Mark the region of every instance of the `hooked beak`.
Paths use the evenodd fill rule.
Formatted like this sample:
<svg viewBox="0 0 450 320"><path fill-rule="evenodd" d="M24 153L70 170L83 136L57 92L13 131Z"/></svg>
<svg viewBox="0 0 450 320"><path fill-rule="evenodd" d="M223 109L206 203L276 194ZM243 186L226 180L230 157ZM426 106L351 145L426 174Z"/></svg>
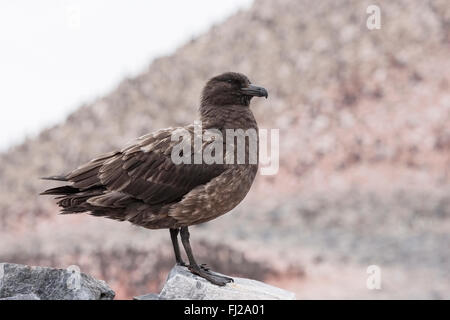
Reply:
<svg viewBox="0 0 450 320"><path fill-rule="evenodd" d="M241 89L241 90L245 95L261 97L265 97L267 100L268 96L268 93L266 89L262 87L257 86L250 84L248 87L244 88Z"/></svg>

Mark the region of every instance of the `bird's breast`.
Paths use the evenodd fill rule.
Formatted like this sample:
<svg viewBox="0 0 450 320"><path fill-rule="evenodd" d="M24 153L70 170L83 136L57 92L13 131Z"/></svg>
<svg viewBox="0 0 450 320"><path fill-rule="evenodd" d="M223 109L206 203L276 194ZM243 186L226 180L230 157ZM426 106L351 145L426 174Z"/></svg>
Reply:
<svg viewBox="0 0 450 320"><path fill-rule="evenodd" d="M230 211L238 205L245 197L250 189L256 175L258 169L257 165L232 165L223 173L206 184L196 188L189 193L178 203L169 209L169 216L177 220L179 226L187 226L204 222L211 220Z"/></svg>

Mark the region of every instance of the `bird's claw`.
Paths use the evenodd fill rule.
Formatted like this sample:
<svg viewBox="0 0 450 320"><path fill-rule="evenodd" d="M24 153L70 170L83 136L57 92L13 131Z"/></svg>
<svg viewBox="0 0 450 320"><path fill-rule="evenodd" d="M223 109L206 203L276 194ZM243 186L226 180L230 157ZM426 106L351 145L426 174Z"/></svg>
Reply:
<svg viewBox="0 0 450 320"><path fill-rule="evenodd" d="M201 266L187 266L190 271L190 272L205 279L214 284L220 286L225 286L227 283L234 282L232 278L215 274L208 270L203 269Z"/></svg>
<svg viewBox="0 0 450 320"><path fill-rule="evenodd" d="M200 264L200 268L204 270L205 271L210 271L210 268L206 265L208 264Z"/></svg>

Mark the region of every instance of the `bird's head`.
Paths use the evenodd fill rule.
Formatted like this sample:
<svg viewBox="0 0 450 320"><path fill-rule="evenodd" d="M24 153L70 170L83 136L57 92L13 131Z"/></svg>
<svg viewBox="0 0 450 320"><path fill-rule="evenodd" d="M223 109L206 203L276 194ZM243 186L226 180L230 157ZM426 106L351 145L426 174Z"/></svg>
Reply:
<svg viewBox="0 0 450 320"><path fill-rule="evenodd" d="M248 78L243 74L231 72L227 72L212 78L208 81L203 90L201 102L203 106L211 105L216 106L239 105L246 106L248 107L253 96L262 97L268 97L268 93L266 89L252 84Z"/></svg>

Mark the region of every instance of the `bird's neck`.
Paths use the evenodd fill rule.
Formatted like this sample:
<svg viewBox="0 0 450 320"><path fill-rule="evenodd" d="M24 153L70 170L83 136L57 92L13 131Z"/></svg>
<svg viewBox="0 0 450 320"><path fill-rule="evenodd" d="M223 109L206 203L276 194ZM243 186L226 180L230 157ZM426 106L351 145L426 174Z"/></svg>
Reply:
<svg viewBox="0 0 450 320"><path fill-rule="evenodd" d="M249 107L234 105L230 106L223 106L219 107L209 106L202 106L200 109L200 118L202 125L204 129L244 129L244 130L252 128L257 129L257 123L252 112Z"/></svg>

